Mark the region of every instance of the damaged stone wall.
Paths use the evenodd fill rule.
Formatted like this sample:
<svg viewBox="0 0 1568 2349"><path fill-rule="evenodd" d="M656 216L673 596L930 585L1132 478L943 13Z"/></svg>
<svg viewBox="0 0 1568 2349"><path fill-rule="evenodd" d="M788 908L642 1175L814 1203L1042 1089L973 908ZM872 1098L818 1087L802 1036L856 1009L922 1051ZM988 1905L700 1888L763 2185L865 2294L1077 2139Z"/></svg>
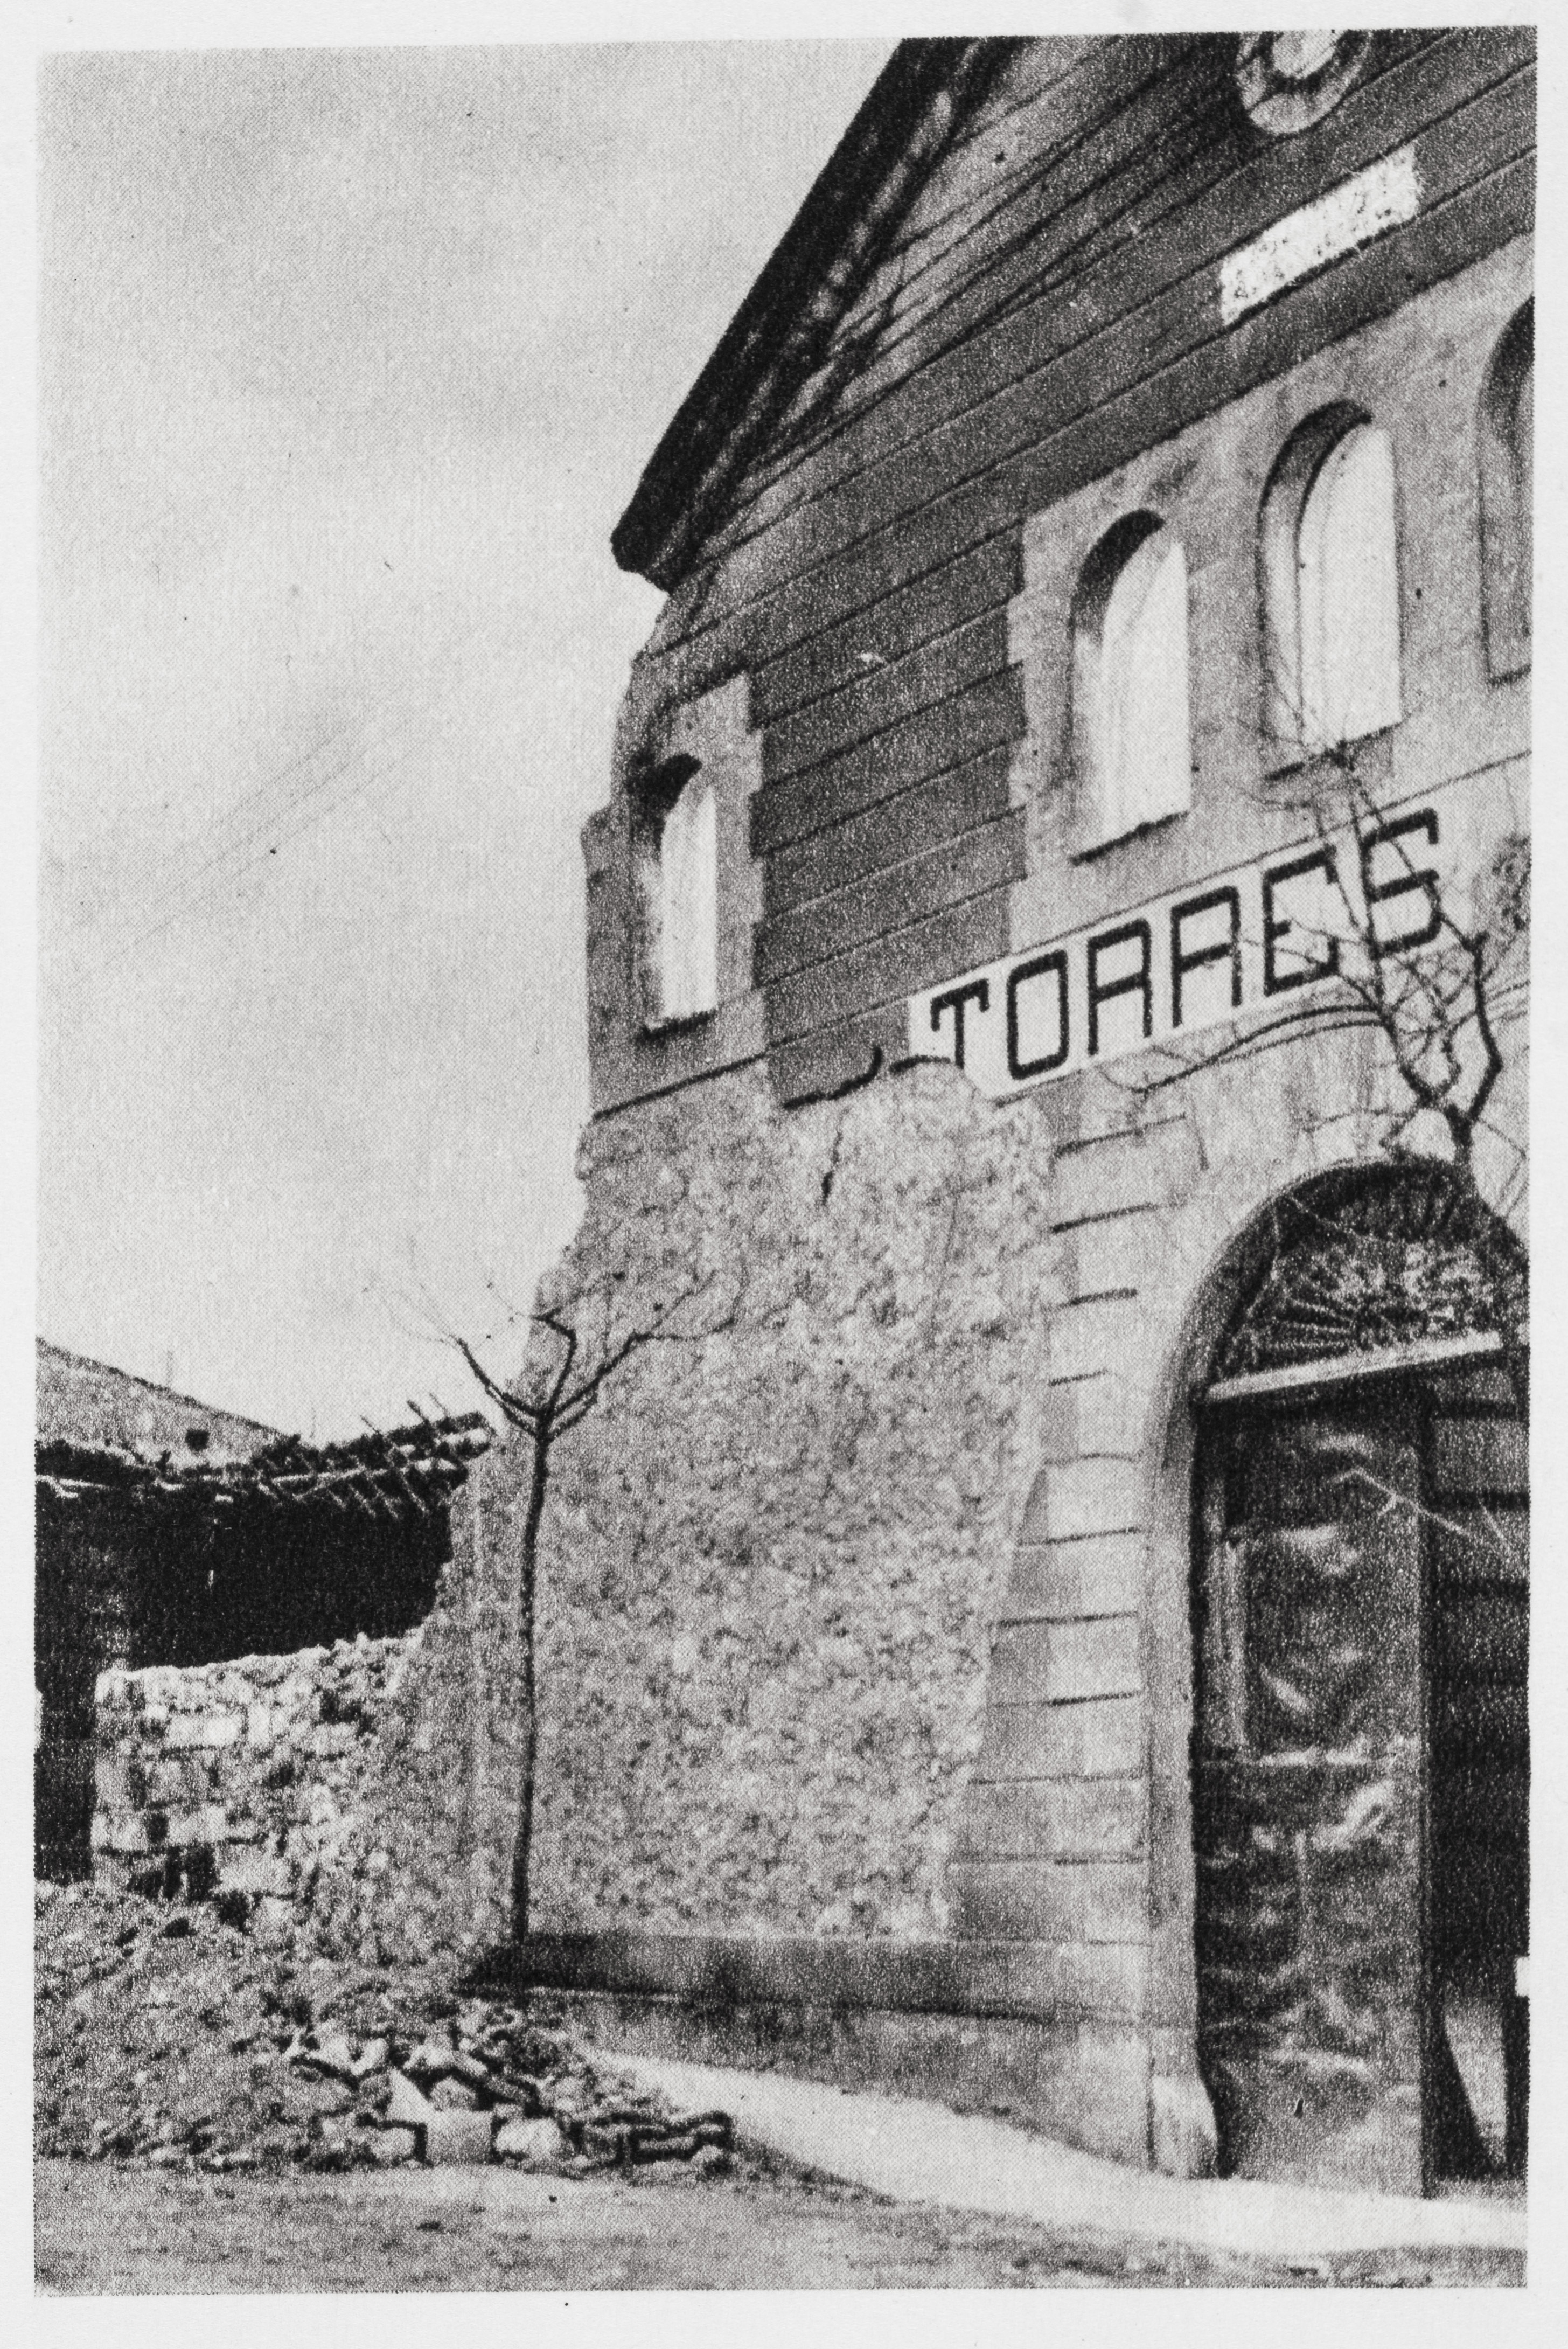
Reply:
<svg viewBox="0 0 1568 2349"><path fill-rule="evenodd" d="M1274 1203L1327 1169L1377 1165L1407 1104L1378 1041L1365 1033L1196 1069L1174 1096L1088 1073L1001 1103L985 1100L950 1066L908 1064L872 1085L786 1112L756 1066L597 1121L583 1142L584 1224L541 1301L578 1335L575 1378L625 1351L593 1407L556 1445L541 1537L538 1603L539 1776L530 1903L539 1979L612 2002L615 2032L658 2035L680 1999L713 2012L699 2047L734 2061L736 2000L757 2002L769 2060L841 2077L850 2059L826 2025L842 2017L872 2075L930 2084L944 2049L961 2100L997 2098L1090 2148L1189 2173L1213 2160L1213 2117L1195 2065L1194 1875L1191 1805L1192 1432L1187 1398L1238 1303L1239 1267ZM522 1452L490 1455L475 1481L491 1508L520 1506ZM1499 1089L1504 1130L1522 1124L1522 1065ZM559 1338L541 1331L530 1377L560 1366Z"/></svg>
<svg viewBox="0 0 1568 2349"><path fill-rule="evenodd" d="M944 1071L913 1071L897 1082L784 1115L756 1067L594 1125L583 1143L586 1220L544 1299L578 1330L583 1370L645 1330L591 1415L556 1448L542 1547L538 1646L542 1721L531 1926L542 1932L616 1927L914 1940L950 1930L947 1864L978 1743L989 1647L1041 1430L1048 1309L1060 1292L1038 1153L1051 1106L1037 1100L997 1111ZM494 1487L521 1463L489 1460L481 1482Z"/></svg>
<svg viewBox="0 0 1568 2349"><path fill-rule="evenodd" d="M1078 1957L1049 2004L1129 2016L1142 2012L1148 1942L1150 1641L1177 1709L1188 1703L1187 1502L1174 1528L1180 1620L1156 1626L1144 1612L1150 1438L1193 1298L1253 1203L1332 1161L1364 1152L1375 1128L1367 1067L1342 1049L1196 1077L1181 1109L1089 1078L992 1103L948 1068L923 1063L839 1099L781 1111L760 1067L599 1120L583 1140L584 1224L541 1300L578 1333L577 1376L642 1332L588 1415L556 1445L542 1537L537 1633L541 1734L530 1927L539 1934L607 1931L1027 1943ZM1167 1807L1186 1783L1185 1728L1152 1764ZM480 1488L517 1506L518 1451L485 1462ZM560 1358L542 1335L535 1374Z"/></svg>
<svg viewBox="0 0 1568 2349"><path fill-rule="evenodd" d="M213 1898L261 1935L377 1964L474 1951L502 1938L507 1930L519 1704L515 1600L509 1607L504 1550L487 1541L484 1506L466 1491L454 1504L453 1552L432 1613L413 1633L199 1666L109 1670L98 1687L94 1873L101 1882L191 1899Z"/></svg>

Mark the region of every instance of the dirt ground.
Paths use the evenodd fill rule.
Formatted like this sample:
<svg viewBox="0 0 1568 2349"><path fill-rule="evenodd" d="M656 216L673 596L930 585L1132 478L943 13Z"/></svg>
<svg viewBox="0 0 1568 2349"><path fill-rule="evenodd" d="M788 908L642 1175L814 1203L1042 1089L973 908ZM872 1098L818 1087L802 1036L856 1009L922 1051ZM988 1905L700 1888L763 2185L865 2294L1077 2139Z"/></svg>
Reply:
<svg viewBox="0 0 1568 2349"><path fill-rule="evenodd" d="M45 2295L826 2289L1501 2284L1522 2282L1522 2263L1509 2255L1380 2255L1295 2268L1061 2232L944 2210L892 2205L851 2188L740 2166L730 2178L706 2182L671 2175L562 2179L487 2168L222 2178L48 2159L36 2166L36 2283Z"/></svg>
<svg viewBox="0 0 1568 2349"><path fill-rule="evenodd" d="M576 2044L545 2001L518 2012L433 1968L399 1974L263 1945L216 1910L71 1887L37 1889L35 1996L36 2282L46 2294L465 2292L1519 2283L1523 2262L1508 2255L1382 2255L1290 2266L888 2201L732 2146L727 2116L676 2116ZM503 2111L542 2116L557 2150L517 2166L426 2167L418 2130L392 2124L392 2095L423 2100L418 2080L461 2122L500 2123Z"/></svg>

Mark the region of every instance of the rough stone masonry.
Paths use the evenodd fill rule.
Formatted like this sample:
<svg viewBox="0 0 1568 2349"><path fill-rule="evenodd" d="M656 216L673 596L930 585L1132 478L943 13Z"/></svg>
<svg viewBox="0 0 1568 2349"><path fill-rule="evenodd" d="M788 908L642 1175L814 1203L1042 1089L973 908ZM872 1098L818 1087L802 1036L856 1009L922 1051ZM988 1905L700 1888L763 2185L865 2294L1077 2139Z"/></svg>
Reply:
<svg viewBox="0 0 1568 2349"><path fill-rule="evenodd" d="M456 1546L430 1617L409 1635L193 1667L106 1671L98 1687L94 1875L107 1886L212 1897L262 1936L380 1965L476 1951L507 1930L511 1840L515 1823L518 1698L514 1576L481 1588L469 1500L458 1496Z"/></svg>

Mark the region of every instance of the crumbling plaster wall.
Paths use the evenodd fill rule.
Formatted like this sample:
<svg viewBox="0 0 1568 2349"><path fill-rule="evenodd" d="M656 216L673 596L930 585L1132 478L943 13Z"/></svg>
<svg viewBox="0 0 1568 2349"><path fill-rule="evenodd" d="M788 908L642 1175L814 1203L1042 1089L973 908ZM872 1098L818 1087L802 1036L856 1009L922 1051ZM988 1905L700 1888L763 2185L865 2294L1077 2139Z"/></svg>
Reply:
<svg viewBox="0 0 1568 2349"><path fill-rule="evenodd" d="M990 1639L1041 1429L1049 1311L1062 1292L1047 1211L1050 1103L989 1107L944 1071L919 1070L844 1099L784 1113L756 1065L596 1123L583 1142L586 1220L545 1297L603 1347L683 1297L663 1336L628 1357L592 1414L557 1447L542 1548L538 1633L542 1726L531 1923L542 1931L626 1926L748 1932L940 1937L951 1924L945 1865L978 1741Z"/></svg>

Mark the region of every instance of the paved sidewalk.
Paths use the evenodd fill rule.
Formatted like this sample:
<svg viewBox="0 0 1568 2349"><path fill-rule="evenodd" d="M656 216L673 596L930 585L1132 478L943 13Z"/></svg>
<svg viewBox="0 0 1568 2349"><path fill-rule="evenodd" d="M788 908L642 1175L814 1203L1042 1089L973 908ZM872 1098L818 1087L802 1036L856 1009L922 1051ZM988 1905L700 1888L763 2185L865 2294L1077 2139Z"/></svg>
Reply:
<svg viewBox="0 0 1568 2349"><path fill-rule="evenodd" d="M1522 2200L1420 2199L1334 2191L1250 2181L1180 2181L1088 2155L992 2118L958 2115L937 2104L840 2089L783 2076L648 2059L615 2053L615 2064L689 2109L720 2106L733 2114L738 2136L754 2146L897 2199L1062 2226L1091 2228L1206 2249L1290 2259L1380 2250L1482 2247L1523 2251L1527 2214Z"/></svg>

